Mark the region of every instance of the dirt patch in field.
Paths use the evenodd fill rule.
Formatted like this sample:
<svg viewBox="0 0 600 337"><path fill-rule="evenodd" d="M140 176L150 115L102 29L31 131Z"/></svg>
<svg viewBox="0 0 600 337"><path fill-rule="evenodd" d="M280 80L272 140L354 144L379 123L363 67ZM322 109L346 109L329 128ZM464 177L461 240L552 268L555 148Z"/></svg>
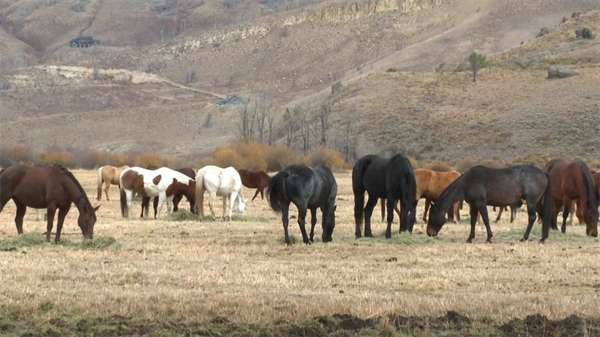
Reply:
<svg viewBox="0 0 600 337"><path fill-rule="evenodd" d="M71 335L122 336L127 335L150 336L158 335L165 336L295 336L377 336L398 334L416 336L442 335L447 336L548 336L588 336L600 334L600 321L586 319L573 315L560 320L551 320L539 314L528 316L524 319L513 319L503 324L499 324L490 320L471 320L466 316L451 310L444 315L437 317L408 317L392 314L380 317L364 319L346 314L335 314L331 316L320 316L301 322L282 320L267 324L238 324L224 317L218 317L206 322L193 323L174 320L168 320L153 322L118 315L104 318L92 318L73 321L60 318L53 318L33 328L31 322L13 321L0 325L4 333L25 336L56 336Z"/></svg>

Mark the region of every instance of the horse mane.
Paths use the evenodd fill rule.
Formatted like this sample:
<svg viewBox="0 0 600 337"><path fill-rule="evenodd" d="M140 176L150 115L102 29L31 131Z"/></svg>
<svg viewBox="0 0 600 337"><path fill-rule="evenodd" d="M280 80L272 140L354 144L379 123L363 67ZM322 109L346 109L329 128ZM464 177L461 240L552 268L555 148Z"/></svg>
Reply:
<svg viewBox="0 0 600 337"><path fill-rule="evenodd" d="M595 194L594 184L589 170L587 166L584 162L580 161L576 161L577 165L579 166L584 177L587 189L588 197L588 206L593 209L598 207L597 206L597 202Z"/></svg>
<svg viewBox="0 0 600 337"><path fill-rule="evenodd" d="M54 169L58 174L67 176L70 180L71 179L83 197L87 200L87 195L85 191L79 182L72 173L72 172L67 169L63 166L59 164L52 164L49 169Z"/></svg>

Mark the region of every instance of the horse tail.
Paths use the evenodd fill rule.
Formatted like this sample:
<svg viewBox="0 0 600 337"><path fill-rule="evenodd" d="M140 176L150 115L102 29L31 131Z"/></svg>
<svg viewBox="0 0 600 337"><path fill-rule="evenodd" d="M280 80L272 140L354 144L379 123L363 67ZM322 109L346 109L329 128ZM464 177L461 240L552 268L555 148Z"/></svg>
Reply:
<svg viewBox="0 0 600 337"><path fill-rule="evenodd" d="M102 196L102 185L103 181L102 174L103 167L100 167L97 172L98 172L97 183L97 200L100 201Z"/></svg>
<svg viewBox="0 0 600 337"><path fill-rule="evenodd" d="M549 231L551 224L552 211L553 201L552 194L551 179L548 173L544 171L546 177L547 183L546 189L544 193L544 201L542 207L542 237L541 241L543 242L549 235Z"/></svg>
<svg viewBox="0 0 600 337"><path fill-rule="evenodd" d="M207 170L204 169L200 169L197 174L195 178L196 183L195 200L195 213L200 217L201 221L204 214L203 207L204 203L203 199L205 190L204 180L204 176Z"/></svg>
<svg viewBox="0 0 600 337"><path fill-rule="evenodd" d="M127 199L125 191L122 185L121 185L119 189L120 191L120 204L122 216L124 218L129 216L129 211L127 208Z"/></svg>
<svg viewBox="0 0 600 337"><path fill-rule="evenodd" d="M269 179L266 184L266 192L267 200L272 210L278 213L282 211L281 201L284 201L286 197L286 186L285 182L290 174L285 171L281 171Z"/></svg>

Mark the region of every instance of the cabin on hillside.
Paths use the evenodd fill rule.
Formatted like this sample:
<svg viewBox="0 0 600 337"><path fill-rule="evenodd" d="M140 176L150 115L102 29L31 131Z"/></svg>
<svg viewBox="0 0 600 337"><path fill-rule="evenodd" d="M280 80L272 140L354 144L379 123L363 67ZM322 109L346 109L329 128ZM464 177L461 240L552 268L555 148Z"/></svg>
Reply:
<svg viewBox="0 0 600 337"><path fill-rule="evenodd" d="M233 105L244 104L248 102L250 100L246 98L244 98L236 94L231 94L226 97L227 98L217 100L216 103L218 105L226 105L224 104Z"/></svg>

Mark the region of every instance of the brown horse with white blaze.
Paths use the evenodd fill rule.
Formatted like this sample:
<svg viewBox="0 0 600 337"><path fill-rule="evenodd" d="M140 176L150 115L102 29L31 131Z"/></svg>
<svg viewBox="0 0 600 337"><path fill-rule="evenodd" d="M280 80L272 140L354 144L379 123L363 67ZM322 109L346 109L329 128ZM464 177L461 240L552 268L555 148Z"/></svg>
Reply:
<svg viewBox="0 0 600 337"><path fill-rule="evenodd" d="M97 200L100 201L102 196L102 186L104 183L104 190L106 197L107 201L110 201L108 191L111 185L119 185L119 181L121 172L130 166L124 165L119 167L115 167L110 165L106 165L98 168L97 191Z"/></svg>
<svg viewBox="0 0 600 337"><path fill-rule="evenodd" d="M81 185L71 172L59 165L53 165L49 167L39 167L17 164L0 171L0 213L8 200L13 199L16 206L15 224L19 235L23 234L23 220L27 207L38 209L47 208L47 224L46 241L50 241L50 237L55 214L58 209L57 229L54 243L59 243L62 227L66 216L73 203L79 211L78 224L85 239L93 239L93 230L96 219L95 213L99 206L93 207Z"/></svg>
<svg viewBox="0 0 600 337"><path fill-rule="evenodd" d="M587 165L581 161L568 161L561 159L553 159L548 161L544 168L552 180L552 194L553 204L551 228L557 229L557 215L561 209L563 212L563 222L561 228L562 233L566 233L566 221L569 214L571 202L575 200L577 203L578 213L580 213L586 225L586 234L590 236L597 237L598 233L597 226L599 213L597 207L598 205L592 175Z"/></svg>

